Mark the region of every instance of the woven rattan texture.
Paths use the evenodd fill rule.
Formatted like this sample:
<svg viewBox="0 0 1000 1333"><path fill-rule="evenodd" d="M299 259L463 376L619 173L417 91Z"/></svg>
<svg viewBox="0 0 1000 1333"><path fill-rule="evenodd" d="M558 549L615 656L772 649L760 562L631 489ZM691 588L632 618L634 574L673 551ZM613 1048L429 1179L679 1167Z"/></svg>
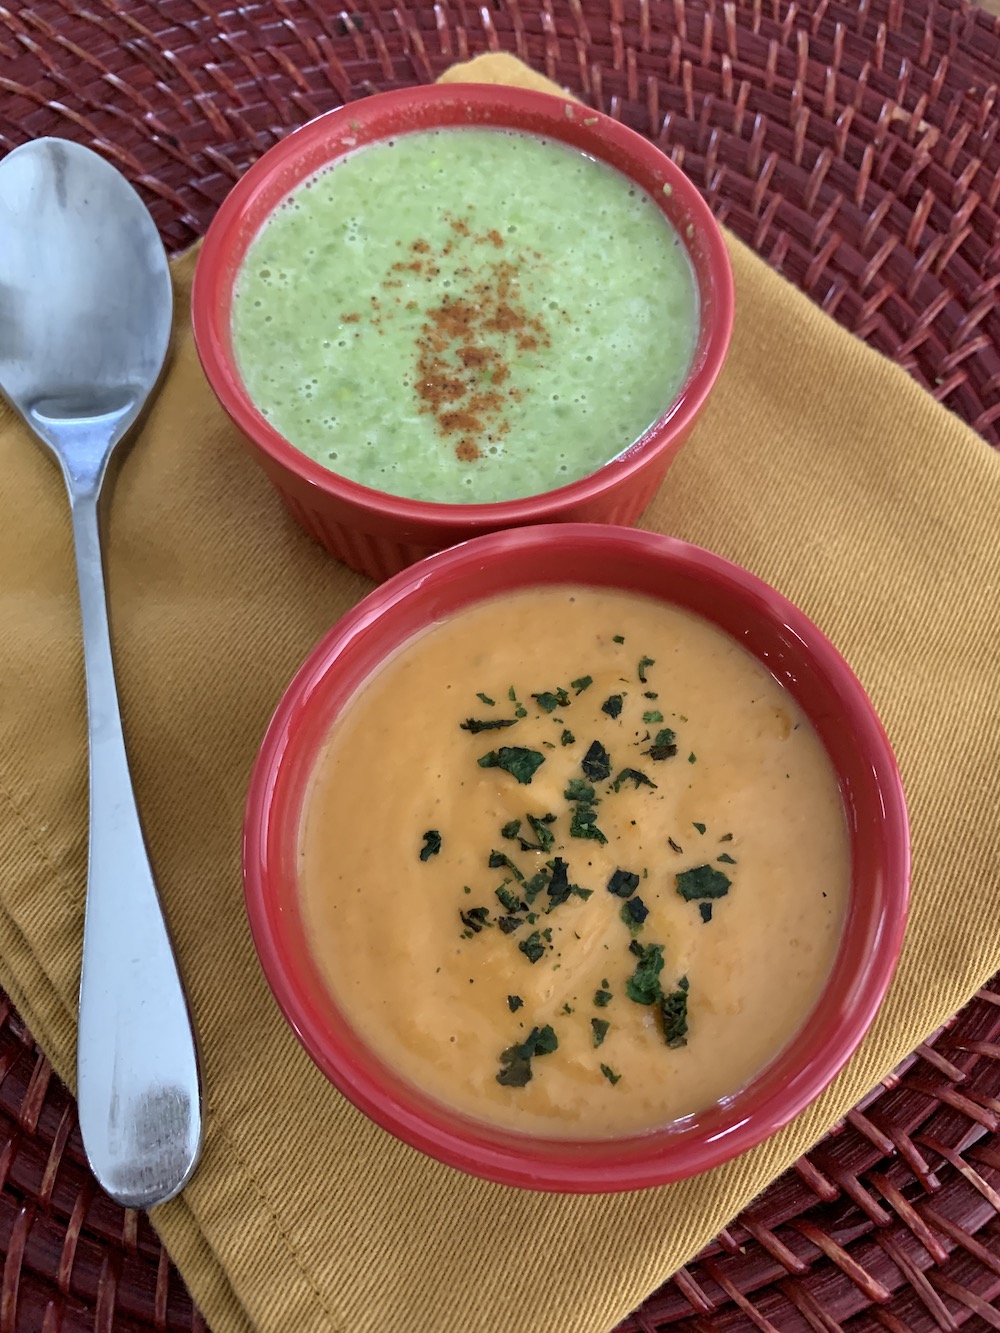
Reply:
<svg viewBox="0 0 1000 1333"><path fill-rule="evenodd" d="M38 135L59 134L99 148L139 186L171 250L179 250L203 232L219 202L247 164L293 126L348 99L431 79L449 64L486 50L508 50L664 146L696 182L720 219L845 326L891 356L995 445L1000 444L1000 106L1000 26L982 11L954 2L879 0L704 4L703 0L459 0L391 5L385 0L279 0L228 7L209 0L0 1L0 152ZM1000 1328L1000 1120L1000 979L898 1074L621 1327L622 1331L775 1329L777 1333ZM205 1328L147 1223L102 1196L85 1166L72 1101L0 994L0 1333Z"/></svg>

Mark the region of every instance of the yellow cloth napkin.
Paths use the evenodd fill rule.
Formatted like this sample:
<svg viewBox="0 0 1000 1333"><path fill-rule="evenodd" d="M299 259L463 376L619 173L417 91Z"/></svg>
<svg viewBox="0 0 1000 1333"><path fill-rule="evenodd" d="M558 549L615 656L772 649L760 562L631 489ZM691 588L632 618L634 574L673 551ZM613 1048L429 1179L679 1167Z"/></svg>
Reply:
<svg viewBox="0 0 1000 1333"><path fill-rule="evenodd" d="M610 1327L692 1254L1000 967L997 768L1000 682L1000 457L897 369L837 327L740 244L731 240L738 310L731 356L710 407L643 522L702 544L757 571L803 607L847 654L880 710L901 763L912 815L915 896L905 952L889 999L862 1049L825 1096L774 1139L710 1175L656 1191L606 1198L536 1196L485 1184L432 1163L366 1122L315 1071L279 1015L259 971L244 919L239 866L241 811L254 751L282 690L307 648L370 586L306 540L241 450L204 382L195 356L187 311L194 256L176 262L176 342L171 370L118 479L109 526L109 570L121 692L140 805L203 1044L208 1127L203 1162L185 1194L153 1217L215 1333L252 1329L281 1333L597 1333ZM86 765L81 657L67 513L58 471L7 409L0 411L0 978L63 1077L71 1084L86 858ZM485 57L451 77L524 83L530 73L508 57Z"/></svg>

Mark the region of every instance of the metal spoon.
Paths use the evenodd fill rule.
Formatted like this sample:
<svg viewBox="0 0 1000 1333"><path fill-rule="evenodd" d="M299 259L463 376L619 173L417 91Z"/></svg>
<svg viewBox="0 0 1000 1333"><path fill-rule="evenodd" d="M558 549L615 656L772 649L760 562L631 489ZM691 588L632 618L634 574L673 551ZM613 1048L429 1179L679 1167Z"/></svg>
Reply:
<svg viewBox="0 0 1000 1333"><path fill-rule="evenodd" d="M105 1190L125 1206L148 1208L177 1194L194 1170L202 1141L199 1072L191 1022L156 889L137 810L124 741L113 666L101 548L98 503L110 456L137 418L158 379L167 352L172 320L172 290L164 249L148 211L122 176L95 152L51 137L23 145L0 162L0 390L56 457L69 491L82 618L89 732L90 820L88 881L81 980L77 1069L80 1126L90 1166Z"/></svg>

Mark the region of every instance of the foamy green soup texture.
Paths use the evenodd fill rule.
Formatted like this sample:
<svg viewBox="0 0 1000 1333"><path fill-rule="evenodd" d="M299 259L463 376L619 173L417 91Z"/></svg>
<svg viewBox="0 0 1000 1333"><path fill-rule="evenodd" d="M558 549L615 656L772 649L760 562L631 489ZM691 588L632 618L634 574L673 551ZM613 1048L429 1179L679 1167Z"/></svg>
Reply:
<svg viewBox="0 0 1000 1333"><path fill-rule="evenodd" d="M698 331L698 298L691 262L678 235L651 198L616 170L552 139L484 128L414 132L358 150L298 187L277 209L251 244L236 285L232 318L234 350L247 389L261 412L288 441L321 464L359 483L400 496L447 503L487 503L542 493L583 477L623 451L651 425L675 397L691 364Z"/></svg>

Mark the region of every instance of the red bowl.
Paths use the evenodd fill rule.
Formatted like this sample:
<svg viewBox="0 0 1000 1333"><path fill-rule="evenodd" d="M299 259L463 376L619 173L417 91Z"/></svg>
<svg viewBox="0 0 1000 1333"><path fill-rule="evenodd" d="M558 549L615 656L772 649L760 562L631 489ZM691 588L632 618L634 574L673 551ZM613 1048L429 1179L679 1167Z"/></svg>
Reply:
<svg viewBox="0 0 1000 1333"><path fill-rule="evenodd" d="M246 902L252 934L268 982L285 1016L315 1063L360 1110L401 1139L444 1163L506 1185L569 1192L615 1191L664 1184L719 1165L780 1129L828 1085L861 1041L884 997L901 948L909 893L909 844L904 794L889 742L861 685L832 644L797 608L755 576L700 548L647 532L600 525L560 525L489 535L439 554L387 581L341 619L311 653L287 690L266 733L251 779L245 820L243 858ZM308 945L299 908L297 869L300 822L311 773L330 729L358 686L401 644L431 623L479 600L525 587L554 583L578 583L640 592L691 610L720 627L749 650L796 699L818 732L838 776L850 834L852 881L844 934L828 984L798 1035L760 1075L726 1102L664 1130L606 1141L549 1140L502 1131L452 1111L396 1075L357 1037L325 987Z"/></svg>
<svg viewBox="0 0 1000 1333"><path fill-rule="evenodd" d="M291 512L316 539L353 568L381 579L432 552L488 531L553 521L634 522L649 502L701 410L720 371L729 344L733 315L733 281L727 252L719 227L693 185L656 146L611 118L557 97L504 87L456 84L417 88L377 95L317 118L270 149L235 185L208 230L197 265L192 298L194 340L210 385ZM400 498L353 482L325 468L289 444L257 410L239 376L230 339L233 287L249 246L278 204L305 179L360 146L421 129L471 125L517 129L560 140L614 166L649 193L677 230L692 260L700 296L700 330L692 367L678 396L652 426L621 455L581 480L534 497L490 504L441 504Z"/></svg>

